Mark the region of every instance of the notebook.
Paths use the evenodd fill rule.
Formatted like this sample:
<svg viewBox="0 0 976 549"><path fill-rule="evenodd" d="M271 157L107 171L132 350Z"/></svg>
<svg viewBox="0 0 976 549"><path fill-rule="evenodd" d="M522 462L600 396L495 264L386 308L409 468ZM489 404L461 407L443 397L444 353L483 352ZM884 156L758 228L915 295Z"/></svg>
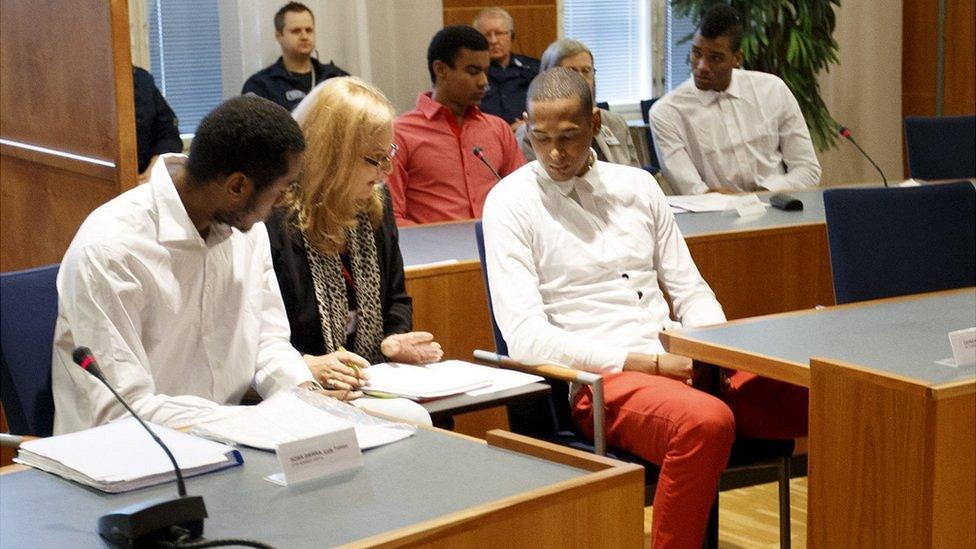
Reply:
<svg viewBox="0 0 976 549"><path fill-rule="evenodd" d="M134 418L129 417L111 423L83 431L29 441L22 444L14 461L40 469L108 493L119 493L176 480L172 464L164 452ZM243 459L238 451L228 445L200 438L158 425L147 424L171 450L185 477L190 477L243 464Z"/></svg>

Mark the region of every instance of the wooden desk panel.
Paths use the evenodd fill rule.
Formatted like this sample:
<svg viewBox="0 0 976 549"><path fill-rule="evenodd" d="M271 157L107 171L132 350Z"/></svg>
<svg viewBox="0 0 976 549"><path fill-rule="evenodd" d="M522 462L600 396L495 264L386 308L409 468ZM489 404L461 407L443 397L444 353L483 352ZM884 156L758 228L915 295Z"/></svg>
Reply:
<svg viewBox="0 0 976 549"><path fill-rule="evenodd" d="M801 311L735 321L719 326L664 333L661 338L667 349L700 360L810 387L808 539L809 547L973 547L976 536L976 383L972 367L955 368L934 364L951 352L945 333L973 322L976 298L972 288L835 306L821 311ZM815 358L816 354L837 357L832 359Z"/></svg>
<svg viewBox="0 0 976 549"><path fill-rule="evenodd" d="M832 281L825 224L809 224L752 231L719 233L687 237L687 241L691 254L703 277L712 288L730 320L834 304Z"/></svg>
<svg viewBox="0 0 976 549"><path fill-rule="evenodd" d="M489 319L487 300L480 263L476 261L464 261L456 263L426 267L409 267L405 269L406 287L413 300L413 322L414 330L431 332L444 349L445 358L451 359L470 360L475 349L494 349L494 344Z"/></svg>
<svg viewBox="0 0 976 549"><path fill-rule="evenodd" d="M976 519L976 384L971 380L934 387L841 362L813 358L811 364L808 535L809 547L973 547Z"/></svg>

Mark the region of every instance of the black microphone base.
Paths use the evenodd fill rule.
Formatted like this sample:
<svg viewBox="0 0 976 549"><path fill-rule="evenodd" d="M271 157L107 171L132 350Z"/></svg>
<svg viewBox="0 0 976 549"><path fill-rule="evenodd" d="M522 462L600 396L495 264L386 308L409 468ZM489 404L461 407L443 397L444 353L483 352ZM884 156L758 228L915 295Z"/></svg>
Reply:
<svg viewBox="0 0 976 549"><path fill-rule="evenodd" d="M131 505L100 517L98 521L98 533L113 547L137 548L142 547L157 547L158 541L174 541L180 533L171 527L177 527L190 533L186 540L196 539L202 536L204 527L203 521L208 516L202 496L184 496L179 498L164 500L155 500Z"/></svg>

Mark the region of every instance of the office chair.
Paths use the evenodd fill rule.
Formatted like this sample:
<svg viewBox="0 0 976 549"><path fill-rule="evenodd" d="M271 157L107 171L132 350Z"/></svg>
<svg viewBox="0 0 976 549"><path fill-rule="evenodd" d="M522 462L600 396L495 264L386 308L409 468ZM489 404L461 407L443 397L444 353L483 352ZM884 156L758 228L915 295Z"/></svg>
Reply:
<svg viewBox="0 0 976 549"><path fill-rule="evenodd" d="M972 286L976 284L976 188L969 181L904 188L826 189L823 196L836 304Z"/></svg>
<svg viewBox="0 0 976 549"><path fill-rule="evenodd" d="M941 180L971 178L976 177L976 158L973 153L976 148L976 115L963 116L923 117L905 117L905 134L910 176L915 179L928 180Z"/></svg>
<svg viewBox="0 0 976 549"><path fill-rule="evenodd" d="M0 395L11 433L41 436L50 436L53 430L54 406L51 385L51 372L52 350L58 305L56 281L59 265L54 265L15 272L0 273Z"/></svg>
<svg viewBox="0 0 976 549"><path fill-rule="evenodd" d="M502 367L519 370L544 377L551 390L548 398L508 406L510 429L514 432L581 450L641 465L645 468L645 506L652 504L660 467L620 448L608 448L605 441L603 383L600 375L552 365L524 365L509 358L507 345L495 321L486 264L482 220L475 223L475 233L486 291L490 318L496 349L495 353L479 350L474 353L475 359ZM794 441L747 439L738 439L733 446L727 468L720 481L720 489L725 490L769 482L776 478L779 487L780 546L787 549L791 546L789 489ZM593 440L588 440L573 420L569 402L569 385L573 381L590 387L593 398ZM714 548L718 546L718 496L717 492L707 526L704 547ZM712 368L714 387L718 387L718 369Z"/></svg>
<svg viewBox="0 0 976 549"><path fill-rule="evenodd" d="M643 121L647 126L646 130L650 162L649 167L652 174L660 173L661 167L654 144L653 134L650 128L649 112L653 104L660 98L653 98L640 101L640 107Z"/></svg>

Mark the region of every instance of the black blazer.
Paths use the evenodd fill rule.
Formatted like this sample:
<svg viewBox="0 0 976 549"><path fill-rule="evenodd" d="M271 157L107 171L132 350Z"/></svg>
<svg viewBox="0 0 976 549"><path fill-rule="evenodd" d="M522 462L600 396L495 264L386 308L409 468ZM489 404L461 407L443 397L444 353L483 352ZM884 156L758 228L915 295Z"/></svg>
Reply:
<svg viewBox="0 0 976 549"><path fill-rule="evenodd" d="M320 355L326 352L309 261L301 234L296 230L287 226L286 211L279 209L272 213L267 222L267 227L270 239L273 264L281 291L291 330L291 344L303 354ZM412 299L406 292L402 258L398 243L398 232L392 211L390 195L387 190L384 194L384 211L382 223L375 233L380 279L380 300L383 309L382 314L385 335L409 332L412 327Z"/></svg>

